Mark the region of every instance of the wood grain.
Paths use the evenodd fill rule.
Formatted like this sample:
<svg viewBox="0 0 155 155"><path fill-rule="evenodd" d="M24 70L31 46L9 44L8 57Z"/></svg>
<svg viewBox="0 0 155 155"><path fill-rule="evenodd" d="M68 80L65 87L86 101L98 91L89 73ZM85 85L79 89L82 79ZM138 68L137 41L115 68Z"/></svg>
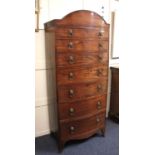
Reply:
<svg viewBox="0 0 155 155"><path fill-rule="evenodd" d="M86 133L90 131L95 129L96 131L99 128L104 128L104 125L105 117L103 113L102 113L95 115L91 117L83 119L76 121L71 121L68 123L60 123L60 135L63 135L60 137L64 140L69 139L74 139L79 137L80 135L82 139L82 136L81 135L85 136ZM74 127L74 130L71 130L71 127Z"/></svg>
<svg viewBox="0 0 155 155"><path fill-rule="evenodd" d="M92 96L94 96L102 94L106 94L107 92L107 79L103 78L100 78L100 80L87 83L80 83L64 85L58 86L58 100L60 103L63 102L70 102L78 100L80 100L88 98ZM73 93L70 93L71 89Z"/></svg>
<svg viewBox="0 0 155 155"><path fill-rule="evenodd" d="M107 79L108 71L108 67L103 65L99 65L101 66L94 67L90 66L84 67L76 67L68 69L69 68L65 69L59 69L59 72L57 74L58 83L56 84L60 85L69 84L80 83L81 81L84 82L95 81L101 79L99 78Z"/></svg>
<svg viewBox="0 0 155 155"><path fill-rule="evenodd" d="M56 41L56 48L57 52L64 52L68 51L72 52L87 51L87 52L91 51L95 52L93 51L103 51L108 50L108 41L99 40L93 41L95 40L88 40L72 39L60 39ZM71 44L72 44L72 47L68 46Z"/></svg>
<svg viewBox="0 0 155 155"><path fill-rule="evenodd" d="M108 30L108 26L103 26L105 27L97 28L93 28L91 27L86 29L84 28L71 28L73 27L67 28L69 27L65 28L57 28L56 31L56 39L66 39L70 38L70 39L74 38L79 39L97 39L108 40L109 34L107 30Z"/></svg>
<svg viewBox="0 0 155 155"><path fill-rule="evenodd" d="M86 52L88 51L76 52L69 52L65 51L61 53L57 53L56 56L57 63L57 67L69 68L79 66L85 66L83 65L91 66L95 64L95 65L100 64L107 65L108 63L108 56L109 58L108 50L103 51L105 52L101 51L97 51L91 52L92 51ZM74 58L73 59L71 62L70 57Z"/></svg>
<svg viewBox="0 0 155 155"><path fill-rule="evenodd" d="M80 101L71 102L67 103L63 103L58 105L59 107L59 117L61 122L73 120L75 120L88 116L86 115L94 114L98 113L102 111L103 112L105 112L106 108L106 95L101 95L103 96L96 96L95 98L91 99L84 100ZM73 109L72 111L70 110Z"/></svg>

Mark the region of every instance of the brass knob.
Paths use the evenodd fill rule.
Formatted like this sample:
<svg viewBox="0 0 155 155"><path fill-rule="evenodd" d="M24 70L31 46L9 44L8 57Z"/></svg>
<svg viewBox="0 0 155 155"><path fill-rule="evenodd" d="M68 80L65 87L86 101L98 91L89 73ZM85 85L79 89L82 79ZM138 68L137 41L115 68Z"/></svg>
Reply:
<svg viewBox="0 0 155 155"><path fill-rule="evenodd" d="M69 128L71 133L73 133L75 131L75 127L74 126L70 126L70 128Z"/></svg>
<svg viewBox="0 0 155 155"><path fill-rule="evenodd" d="M73 30L71 29L68 30L68 35L71 36L73 35Z"/></svg>
<svg viewBox="0 0 155 155"><path fill-rule="evenodd" d="M75 109L74 108L70 108L69 111L69 115L72 116L74 115Z"/></svg>
<svg viewBox="0 0 155 155"><path fill-rule="evenodd" d="M97 116L96 121L98 124L100 121L100 120Z"/></svg>
<svg viewBox="0 0 155 155"><path fill-rule="evenodd" d="M73 48L73 43L71 42L68 43L68 48Z"/></svg>
<svg viewBox="0 0 155 155"><path fill-rule="evenodd" d="M75 75L71 72L70 71L68 76L69 80L72 80L74 76Z"/></svg>
<svg viewBox="0 0 155 155"><path fill-rule="evenodd" d="M98 35L99 37L103 36L104 30L100 30L102 31L99 31Z"/></svg>
<svg viewBox="0 0 155 155"><path fill-rule="evenodd" d="M102 62L103 58L100 54L98 57L98 61L101 62Z"/></svg>
<svg viewBox="0 0 155 155"><path fill-rule="evenodd" d="M98 92L102 90L102 85L100 84L98 84L97 87Z"/></svg>
<svg viewBox="0 0 155 155"><path fill-rule="evenodd" d="M74 62L74 58L71 54L69 57L68 63L69 61L69 64L73 64Z"/></svg>
<svg viewBox="0 0 155 155"><path fill-rule="evenodd" d="M101 106L101 101L98 101L97 104L99 106Z"/></svg>
<svg viewBox="0 0 155 155"><path fill-rule="evenodd" d="M101 109L101 101L98 101L97 104L97 109Z"/></svg>
<svg viewBox="0 0 155 155"><path fill-rule="evenodd" d="M74 93L74 91L75 90L71 89L69 91L69 97L73 97Z"/></svg>
<svg viewBox="0 0 155 155"><path fill-rule="evenodd" d="M104 47L103 46L100 42L98 46L100 47L98 48L100 48Z"/></svg>
<svg viewBox="0 0 155 155"><path fill-rule="evenodd" d="M98 69L97 71L97 75L100 76L102 75L103 71L103 69Z"/></svg>
<svg viewBox="0 0 155 155"><path fill-rule="evenodd" d="M69 58L69 60L73 61L74 59L74 57L70 55Z"/></svg>

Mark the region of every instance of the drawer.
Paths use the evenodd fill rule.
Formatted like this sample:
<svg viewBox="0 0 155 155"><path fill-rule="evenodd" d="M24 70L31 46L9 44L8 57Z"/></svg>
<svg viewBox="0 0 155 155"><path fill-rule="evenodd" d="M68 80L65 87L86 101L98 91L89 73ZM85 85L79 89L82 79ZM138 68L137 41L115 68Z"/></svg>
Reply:
<svg viewBox="0 0 155 155"><path fill-rule="evenodd" d="M80 137L78 138L86 137L84 136L88 134L86 133L94 132L95 129L96 131L104 127L105 118L105 114L103 113L96 115L91 117L79 120L73 121L71 121L67 123L60 123L60 134L63 138L64 139L68 138L72 139L76 138Z"/></svg>
<svg viewBox="0 0 155 155"><path fill-rule="evenodd" d="M94 82L84 83L80 83L64 85L58 86L58 101L59 103L68 102L72 102L74 101L86 99L93 96L106 94L107 92L107 78L100 78L100 81Z"/></svg>
<svg viewBox="0 0 155 155"><path fill-rule="evenodd" d="M64 52L66 53L70 51L71 52L77 52L81 51L82 52L86 51L87 52L92 51L92 52L96 51L94 52L103 51L107 51L108 49L108 41L98 40L86 40L78 39L80 40L72 39L58 39L60 40L56 40L56 51L59 52Z"/></svg>
<svg viewBox="0 0 155 155"><path fill-rule="evenodd" d="M87 65L102 64L107 65L108 63L108 58L109 56L108 51L102 52L101 52L98 51L93 53L89 52L79 52L81 53L73 52L68 52L60 53L56 53L56 66L61 67L69 67L80 66Z"/></svg>
<svg viewBox="0 0 155 155"><path fill-rule="evenodd" d="M58 85L68 84L75 83L83 81L84 82L95 81L101 79L99 78L104 78L106 77L107 79L108 71L108 67L103 65L102 66L96 67L77 67L65 69L59 69L57 72L57 81Z"/></svg>
<svg viewBox="0 0 155 155"><path fill-rule="evenodd" d="M92 114L90 115L97 113L102 112L100 111L105 112L106 110L106 95L102 95L104 96L100 96L92 99L80 101L79 102L75 102L60 104L58 106L59 116L60 120L71 119L69 120L74 119L75 119L83 117L87 117L85 116Z"/></svg>
<svg viewBox="0 0 155 155"><path fill-rule="evenodd" d="M109 36L108 31L108 27L104 26L106 27L96 28L90 28L92 27L88 28L84 29L85 28L57 28L56 31L56 39L67 38L88 38L103 39L108 39Z"/></svg>

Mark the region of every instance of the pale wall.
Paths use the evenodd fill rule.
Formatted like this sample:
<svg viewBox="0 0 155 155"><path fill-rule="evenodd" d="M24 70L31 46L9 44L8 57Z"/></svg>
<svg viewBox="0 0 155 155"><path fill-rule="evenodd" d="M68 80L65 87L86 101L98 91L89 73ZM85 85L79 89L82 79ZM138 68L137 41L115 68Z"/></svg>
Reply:
<svg viewBox="0 0 155 155"><path fill-rule="evenodd" d="M55 131L56 125L53 123L55 123L54 106L53 102L54 103L56 99L54 89L53 91L54 83L52 83L54 69L52 67L50 54L49 53L45 53L45 46L44 41L45 43L44 34L44 30L40 30L39 32L35 34L36 36L36 53L35 80L35 135L38 136L39 136L50 133L50 131Z"/></svg>

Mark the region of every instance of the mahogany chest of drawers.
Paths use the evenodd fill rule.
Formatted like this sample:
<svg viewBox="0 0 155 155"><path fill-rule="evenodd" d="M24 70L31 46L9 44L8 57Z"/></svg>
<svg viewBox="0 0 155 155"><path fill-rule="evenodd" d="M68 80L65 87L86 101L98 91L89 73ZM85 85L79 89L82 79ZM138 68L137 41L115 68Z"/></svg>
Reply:
<svg viewBox="0 0 155 155"><path fill-rule="evenodd" d="M105 128L105 118L107 95L108 74L109 52L109 26L101 16L93 12L86 10L78 10L67 15L63 18L59 20L58 19L50 21L45 24L45 34L46 44L48 45L48 49L55 53L55 59L54 57L55 64L57 104L57 111L58 133L59 149L62 149L66 141L74 139L80 139L87 138L92 135L100 131L104 136Z"/></svg>

